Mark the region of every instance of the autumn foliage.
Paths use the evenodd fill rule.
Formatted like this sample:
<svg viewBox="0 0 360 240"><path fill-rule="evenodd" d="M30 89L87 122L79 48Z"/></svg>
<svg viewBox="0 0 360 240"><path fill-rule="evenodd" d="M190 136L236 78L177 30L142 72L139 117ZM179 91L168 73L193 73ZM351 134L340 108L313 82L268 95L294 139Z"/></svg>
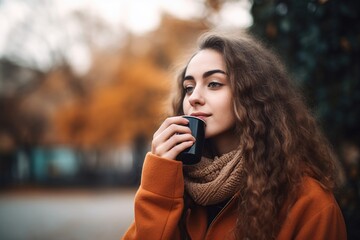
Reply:
<svg viewBox="0 0 360 240"><path fill-rule="evenodd" d="M207 28L197 22L178 20L169 16L164 16L161 29L142 37L129 36L123 48L118 53L108 54L101 53L94 56L94 64L88 75L82 80L87 87L84 95L75 99L72 103L60 108L54 119L58 138L60 142L84 148L112 147L124 143L132 143L138 136L149 140L165 116L171 83L174 79L170 70L173 63L186 53L188 46L195 45L195 40L200 33ZM179 30L174 33L174 29Z"/></svg>
<svg viewBox="0 0 360 240"><path fill-rule="evenodd" d="M62 141L84 147L103 146L111 145L131 141L138 136L149 138L156 127L163 113L163 104L166 98L168 91L168 76L165 72L152 64L149 59L138 59L121 64L113 76L114 80L104 86L99 87L90 93L83 99L81 99L60 111L56 120L59 127L59 131Z"/></svg>

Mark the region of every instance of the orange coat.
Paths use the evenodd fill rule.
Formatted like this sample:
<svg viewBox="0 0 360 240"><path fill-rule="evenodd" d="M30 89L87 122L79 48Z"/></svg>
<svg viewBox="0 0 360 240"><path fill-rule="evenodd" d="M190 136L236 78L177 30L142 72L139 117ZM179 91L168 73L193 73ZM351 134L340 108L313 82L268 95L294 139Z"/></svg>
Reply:
<svg viewBox="0 0 360 240"><path fill-rule="evenodd" d="M141 183L139 188L135 197L135 220L123 237L122 240L130 240L134 239L141 240L175 240L180 239L180 233L178 227L178 223L181 216L184 204L183 200L184 188L184 183L181 162L158 157L150 153L148 153L145 159L143 170ZM346 240L346 230L342 214L332 194L323 190L315 179L307 178L303 183L303 190L293 206L289 211L278 235L277 239L281 240L294 239L307 239ZM235 195L213 221L207 230L207 215L205 207L197 206L187 212L186 225L189 234L192 240L203 240L234 239L231 231L235 226L237 214L237 200Z"/></svg>

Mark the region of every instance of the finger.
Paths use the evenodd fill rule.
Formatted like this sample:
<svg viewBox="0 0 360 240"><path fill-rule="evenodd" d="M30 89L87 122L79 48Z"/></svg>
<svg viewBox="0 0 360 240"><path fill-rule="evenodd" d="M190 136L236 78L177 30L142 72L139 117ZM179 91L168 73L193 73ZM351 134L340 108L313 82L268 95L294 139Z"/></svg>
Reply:
<svg viewBox="0 0 360 240"><path fill-rule="evenodd" d="M177 145L179 145L184 142L192 142L192 145L195 141L195 139L191 134L187 133L189 134L174 134L172 137L165 141L157 145L155 143L152 147L152 152L157 155L161 156L168 152L172 150L172 148L176 147L176 149L178 149ZM181 149L180 151L184 150L185 149Z"/></svg>
<svg viewBox="0 0 360 240"><path fill-rule="evenodd" d="M176 116L174 117L170 117L166 119L165 120L161 125L158 130L154 133L154 137L160 134L161 133L171 125L175 124L178 125L186 125L190 122L187 119L180 116Z"/></svg>
<svg viewBox="0 0 360 240"><path fill-rule="evenodd" d="M178 134L176 135L183 134L191 134L191 131L189 127L188 126L184 126L176 124L171 124L173 125L168 126L164 131L158 134L155 138L157 138L161 141L165 141L172 137L173 135Z"/></svg>
<svg viewBox="0 0 360 240"><path fill-rule="evenodd" d="M173 136L176 135L191 134L191 130L186 126L183 126L174 124L172 125L171 125L166 129L153 138L152 143L152 148L154 147L156 148L162 145L167 141Z"/></svg>
<svg viewBox="0 0 360 240"><path fill-rule="evenodd" d="M175 160L178 155L183 151L188 148L192 146L194 142L192 141L184 141L186 142L181 142L181 143L175 146L169 151L162 155L164 156L161 156L169 159L173 159Z"/></svg>
<svg viewBox="0 0 360 240"><path fill-rule="evenodd" d="M196 141L194 137L190 134L175 134L165 142L162 145L165 151L170 151L170 150L183 142L191 141L193 143Z"/></svg>

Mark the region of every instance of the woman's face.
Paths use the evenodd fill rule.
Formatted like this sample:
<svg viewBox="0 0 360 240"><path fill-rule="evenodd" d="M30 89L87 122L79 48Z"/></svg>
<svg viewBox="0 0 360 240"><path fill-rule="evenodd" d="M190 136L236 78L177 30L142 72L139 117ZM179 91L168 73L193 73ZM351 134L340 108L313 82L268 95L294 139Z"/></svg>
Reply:
<svg viewBox="0 0 360 240"><path fill-rule="evenodd" d="M235 125L236 120L233 107L233 100L231 90L226 71L225 63L222 55L215 50L205 49L196 54L190 61L187 68L183 82L183 86L185 90L185 96L183 100L183 110L186 115L190 115L198 117L202 119L206 122L206 130L205 137L210 138L227 137L229 134L234 135L233 129Z"/></svg>

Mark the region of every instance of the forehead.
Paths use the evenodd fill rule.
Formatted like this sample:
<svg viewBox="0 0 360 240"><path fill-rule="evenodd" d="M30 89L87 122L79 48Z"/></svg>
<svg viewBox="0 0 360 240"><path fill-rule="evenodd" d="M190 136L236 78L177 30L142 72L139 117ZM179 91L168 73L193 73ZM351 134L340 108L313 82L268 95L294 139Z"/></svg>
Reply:
<svg viewBox="0 0 360 240"><path fill-rule="evenodd" d="M226 69L225 63L222 55L218 52L214 50L210 49L206 49L199 51L190 61L187 67L186 74L187 75L192 75L198 73L200 74L207 71L217 69L225 71Z"/></svg>

